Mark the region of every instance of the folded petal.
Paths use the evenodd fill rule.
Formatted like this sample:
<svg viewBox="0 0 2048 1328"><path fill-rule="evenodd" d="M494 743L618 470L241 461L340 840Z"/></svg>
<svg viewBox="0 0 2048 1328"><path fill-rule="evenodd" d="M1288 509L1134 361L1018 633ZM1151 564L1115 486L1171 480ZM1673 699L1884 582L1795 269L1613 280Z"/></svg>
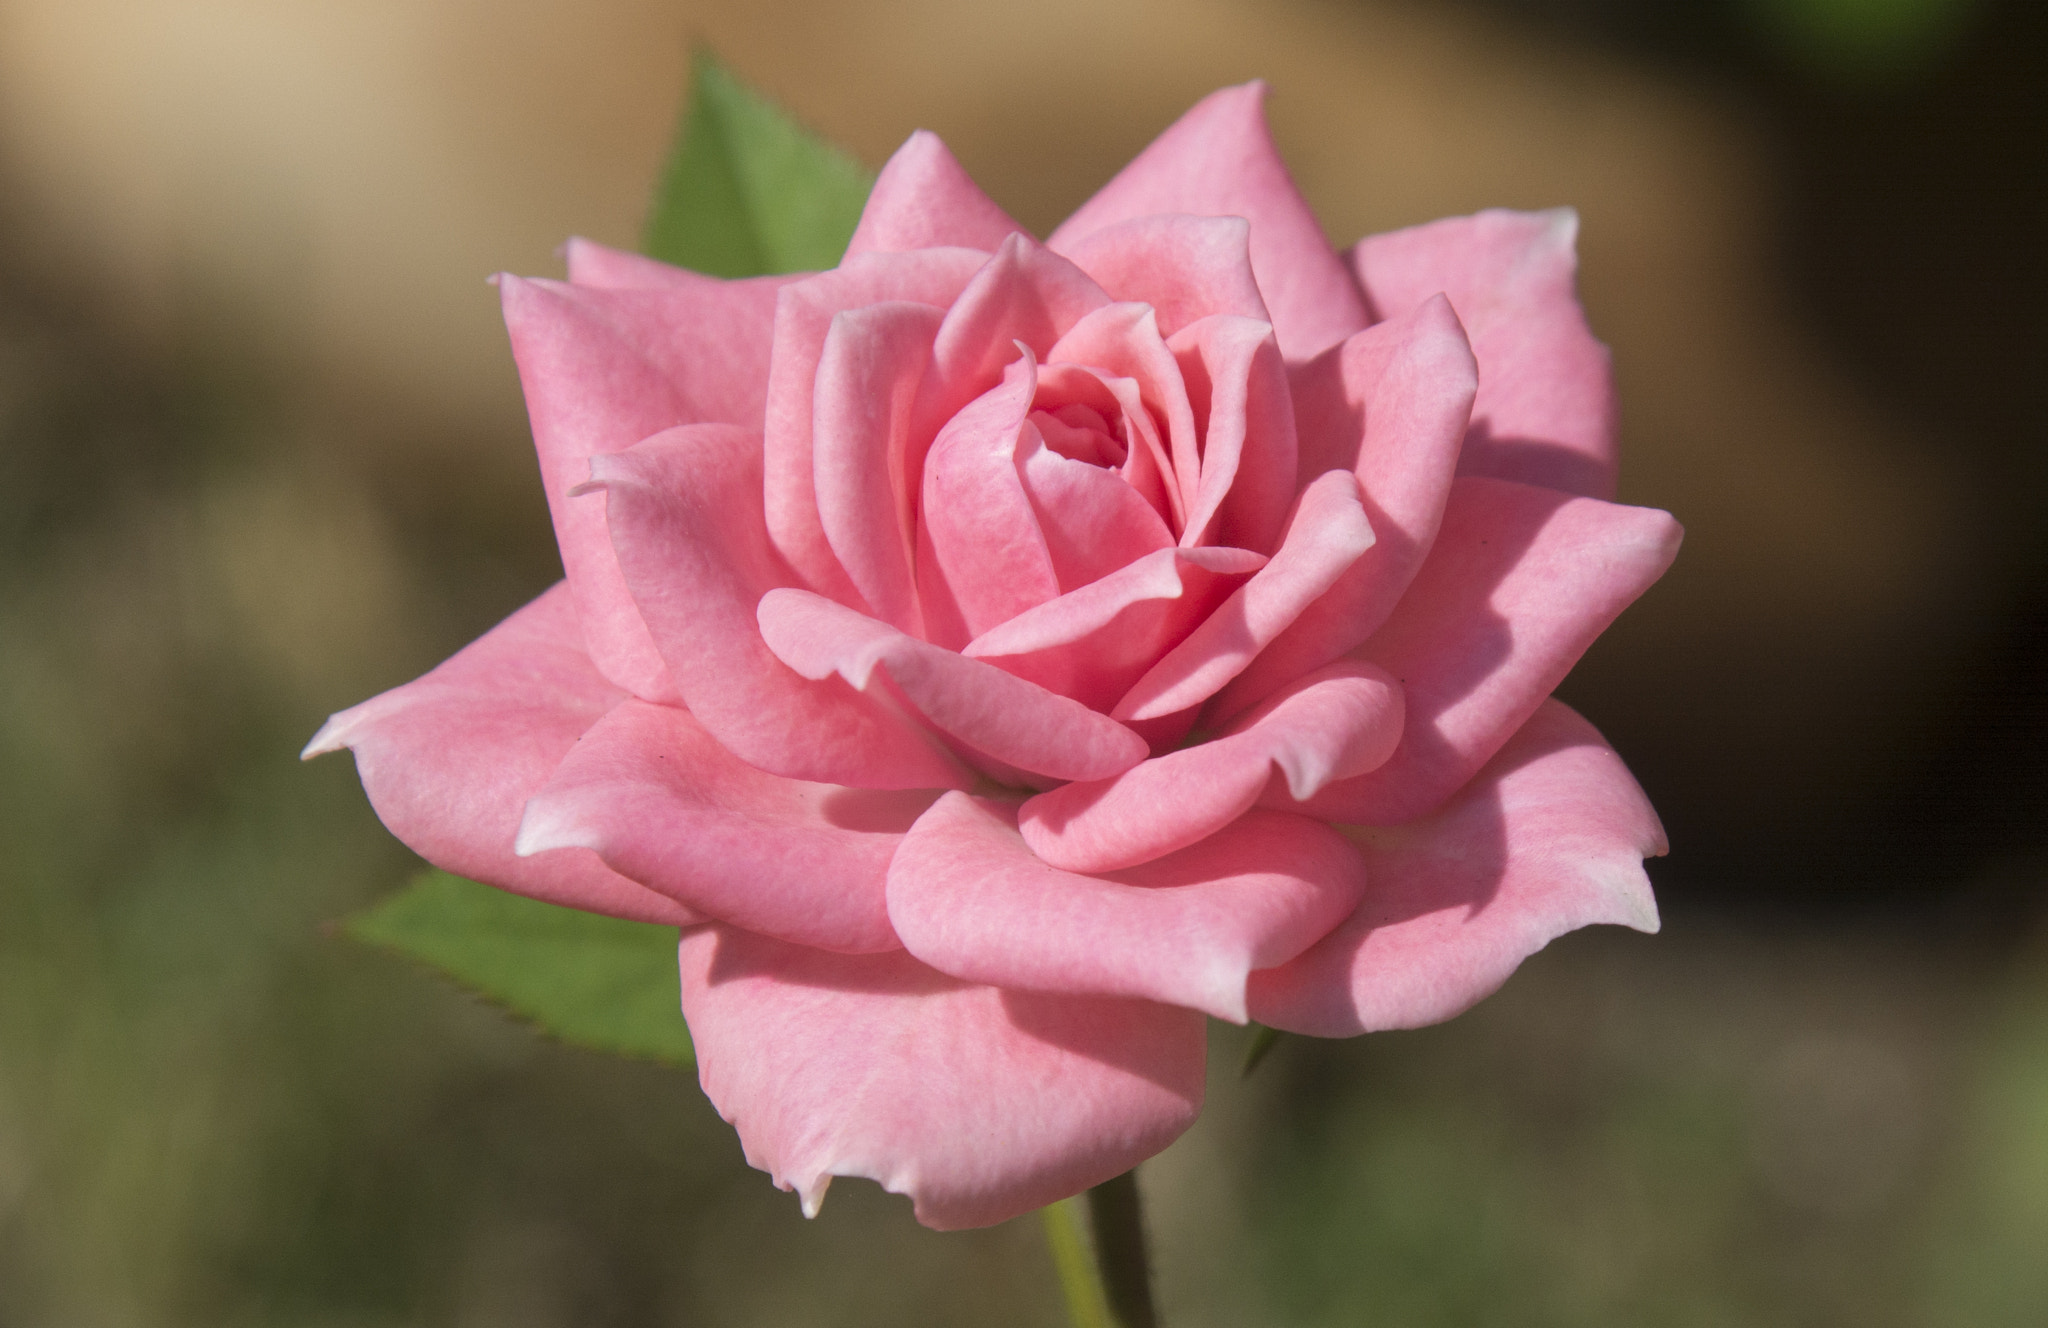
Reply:
<svg viewBox="0 0 2048 1328"><path fill-rule="evenodd" d="M972 777L923 732L921 725L874 697L864 696L835 678L807 679L788 669L763 643L754 612L763 594L796 580L770 544L763 516L760 439L730 426L695 426L659 434L626 451L592 462L592 484L603 487L620 567L639 611L697 721L740 759L779 776L869 788L917 788L963 786Z"/></svg>
<svg viewBox="0 0 2048 1328"><path fill-rule="evenodd" d="M1051 869L1026 847L1009 804L952 793L935 803L906 836L889 870L890 915L911 954L954 976L1012 989L1147 998L1244 1023L1246 981L1251 971L1284 963L1318 940L1355 908L1366 881L1357 852L1341 835L1308 818L1253 811L1192 848L1107 878Z"/></svg>
<svg viewBox="0 0 2048 1328"><path fill-rule="evenodd" d="M1163 485L1168 503L1164 512L1175 531L1182 530L1197 499L1200 470L1200 438L1179 363L1159 332L1154 312L1149 306L1127 302L1107 305L1084 316L1050 350L1042 378L1047 397L1061 391L1052 385L1080 370L1117 394L1127 419L1130 449L1125 468L1126 481L1150 498L1152 483ZM1166 438L1158 438L1157 423L1165 424ZM1129 399L1133 384L1137 390L1135 403ZM1156 480L1144 472L1156 468Z"/></svg>
<svg viewBox="0 0 2048 1328"><path fill-rule="evenodd" d="M1020 232L1006 237L949 307L934 346L933 371L919 409L921 432L930 437L953 414L1000 382L1007 367L1017 360L1020 343L1042 363L1058 340L1085 315L1109 303L1109 297L1080 268Z"/></svg>
<svg viewBox="0 0 2048 1328"><path fill-rule="evenodd" d="M944 313L935 306L892 300L842 312L834 317L818 369L814 402L813 460L818 513L826 538L857 591L879 617L914 635L924 635L914 576L916 488L912 466L912 411L931 359L932 342Z"/></svg>
<svg viewBox="0 0 2048 1328"><path fill-rule="evenodd" d="M1267 552L1278 545L1289 508L1298 491L1295 425L1287 375L1269 324L1228 314L1201 319L1172 336L1167 343L1177 359L1202 441L1194 499L1180 541L1185 545L1212 542Z"/></svg>
<svg viewBox="0 0 2048 1328"><path fill-rule="evenodd" d="M1675 555L1682 532L1668 513L1567 496L1554 490L1479 477L1456 480L1436 543L1389 622L1355 653L1403 681L1408 715L1401 745L1387 763L1367 775L1332 784L1307 802L1312 813L1345 823L1390 826L1430 812L1468 781L1530 717L1597 636L1663 572Z"/></svg>
<svg viewBox="0 0 2048 1328"><path fill-rule="evenodd" d="M950 306L989 257L976 249L946 248L904 253L870 253L849 257L839 268L793 281L780 292L774 313L773 352L765 409L766 524L776 549L807 586L857 606L862 599L834 554L818 514L812 439L816 377L832 321L839 312L885 301L906 301L944 308Z"/></svg>
<svg viewBox="0 0 2048 1328"><path fill-rule="evenodd" d="M426 675L332 716L308 744L305 757L350 748L371 803L389 831L428 861L451 872L538 899L633 920L685 925L701 919L692 909L612 871L588 850L571 848L520 858L513 849L523 807L589 728L628 696L600 675L584 651L569 587L560 582Z"/></svg>
<svg viewBox="0 0 2048 1328"><path fill-rule="evenodd" d="M1045 444L1039 428L1027 422L1020 440L1017 470L1061 591L1071 591L1107 576L1141 558L1174 546L1174 537L1155 507L1116 470L1063 455Z"/></svg>
<svg viewBox="0 0 2048 1328"><path fill-rule="evenodd" d="M848 257L872 251L901 252L937 247L958 247L994 251L1008 235L1025 231L973 182L939 137L927 130L915 131L883 166L846 252Z"/></svg>
<svg viewBox="0 0 2048 1328"><path fill-rule="evenodd" d="M590 457L620 450L660 430L681 424L720 421L751 426L760 418L769 347L768 333L779 279L729 282L678 272L685 279L660 290L604 290L502 276L499 283L505 318L522 381L560 551L592 658L611 681L649 699L675 700L675 688L634 610L613 556L602 500L573 500L568 492L588 478Z"/></svg>
<svg viewBox="0 0 2048 1328"><path fill-rule="evenodd" d="M1270 643L1215 699L1211 717L1223 721L1277 688L1351 650L1376 631L1407 589L1436 535L1469 420L1478 375L1470 348L1447 300L1437 295L1409 313L1367 329L1294 371L1296 421L1303 448L1300 477L1304 484L1333 468L1353 469L1375 538L1373 545Z"/></svg>
<svg viewBox="0 0 2048 1328"><path fill-rule="evenodd" d="M1121 724L1074 701L984 663L910 637L882 623L807 591L773 590L760 601L758 614L763 636L778 657L806 678L823 679L835 674L863 691L877 688L883 672L894 689L939 730L953 738L970 759L985 758L998 764L989 772L1002 779L1012 772L1058 780L1102 778L1133 766L1147 753L1145 742Z"/></svg>
<svg viewBox="0 0 2048 1328"><path fill-rule="evenodd" d="M933 791L881 792L785 779L754 768L734 757L681 708L627 700L593 725L526 807L516 844L521 856L567 848L592 850L617 872L711 917L799 944L850 953L880 952L900 947L887 915L884 891L888 863L903 834L937 795Z"/></svg>
<svg viewBox="0 0 2048 1328"><path fill-rule="evenodd" d="M1181 711L1208 699L1236 675L1373 543L1374 532L1366 520L1353 476L1339 470L1320 477L1303 492L1279 549L1268 564L1138 681L1111 712L1119 719L1148 720Z"/></svg>
<svg viewBox="0 0 2048 1328"><path fill-rule="evenodd" d="M1522 961L1558 936L1582 926L1607 922L1654 933L1659 916L1641 860L1667 851L1657 817L1621 761L1589 724L1560 703L1546 700L1521 730L1453 800L1418 823L1356 833L1370 884L1351 920L1289 964L1254 974L1250 985L1250 1017L1275 1028L1332 1037L1431 1024L1457 1015L1498 988Z"/></svg>
<svg viewBox="0 0 2048 1328"><path fill-rule="evenodd" d="M1267 561L1251 551L1210 546L1198 549L1166 548L1135 560L1117 571L1005 621L967 644L962 652L1100 711L1106 711L1168 650L1214 612L1243 581Z"/></svg>
<svg viewBox="0 0 2048 1328"><path fill-rule="evenodd" d="M729 928L685 932L680 949L682 1007L696 1048L702 1087L720 1114L737 1128L748 1161L800 1196L806 1213L815 1215L833 1175L866 1177L913 1199L919 1222L941 1230L985 1226L1031 1211L1120 1174L1162 1149L1193 1122L1204 1094L1205 1027L1199 1012L1146 1002L1005 991L949 979L906 954L838 956Z"/></svg>
<svg viewBox="0 0 2048 1328"><path fill-rule="evenodd" d="M932 444L923 467L919 549L928 542L931 556L919 566L920 588L927 600L951 606L969 635L975 635L1059 594L1059 580L1018 467L1018 454L1036 386L1036 369L1027 350L1005 381L951 417Z"/></svg>
<svg viewBox="0 0 2048 1328"><path fill-rule="evenodd" d="M1125 485L1140 496L1168 528L1169 540L1185 524L1186 506L1179 489L1168 441L1160 435L1160 423L1147 399L1147 386L1138 379L1068 361L1040 365L1035 409L1057 411L1083 405L1099 414L1127 449L1117 473ZM1177 376L1163 390L1153 390L1153 401L1165 401L1167 410L1192 438L1193 418ZM1172 367L1172 358L1153 328L1141 373L1164 373ZM1106 315L1112 318L1131 317L1141 321L1150 314L1142 306L1117 305ZM1100 320L1093 314L1074 329L1081 333ZM1070 334L1062 346L1071 348L1078 340Z"/></svg>
<svg viewBox="0 0 2048 1328"><path fill-rule="evenodd" d="M1144 303L1154 308L1160 332L1168 337L1188 325L1213 314L1230 314L1269 324L1272 319L1260 294L1250 261L1250 224L1241 216L1166 215L1137 217L1109 225L1072 240L1062 250L1115 300Z"/></svg>
<svg viewBox="0 0 2048 1328"><path fill-rule="evenodd" d="M1540 213L1493 210L1366 238L1353 247L1348 260L1380 317L1394 318L1440 292L1446 293L1468 332L1480 369L1480 383L1460 473L1499 477L1604 499L1613 498L1617 468L1616 404L1609 353L1590 331L1575 292L1577 216L1569 208Z"/></svg>
<svg viewBox="0 0 2048 1328"><path fill-rule="evenodd" d="M1147 862L1203 840L1251 809L1277 776L1296 800L1308 799L1333 780L1353 777L1380 766L1393 753L1403 728L1401 687L1377 667L1344 660L1305 678L1250 714L1226 735L1153 758L1107 780L1067 784L1025 801L1018 822L1024 840L1039 857L1056 867L1077 872L1113 871Z"/></svg>
<svg viewBox="0 0 2048 1328"><path fill-rule="evenodd" d="M1256 82L1212 93L1178 120L1055 231L1048 244L1062 253L1095 232L1122 221L1163 213L1244 217L1250 222L1250 262L1284 354L1290 359L1308 358L1365 326L1370 321L1357 285L1331 247L1276 151L1263 114L1264 84Z"/></svg>

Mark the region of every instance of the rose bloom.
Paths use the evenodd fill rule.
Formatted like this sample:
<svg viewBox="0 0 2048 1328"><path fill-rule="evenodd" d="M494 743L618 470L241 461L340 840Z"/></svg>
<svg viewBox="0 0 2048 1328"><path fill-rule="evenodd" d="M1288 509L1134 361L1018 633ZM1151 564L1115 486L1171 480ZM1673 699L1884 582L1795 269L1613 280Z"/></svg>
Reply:
<svg viewBox="0 0 2048 1328"><path fill-rule="evenodd" d="M1326 1037L1424 1025L1467 1009L1552 937L1589 923L1658 926L1642 859L1666 848L1656 815L1596 730L1548 695L1592 641L1671 561L1680 530L1666 513L1617 505L1611 368L1576 304L1573 214L1480 213L1331 248L1273 149L1256 83L1209 96L1040 245L975 187L935 136L915 134L884 168L841 265L828 272L724 282L575 240L567 281L500 279L566 579L429 674L331 718L307 753L352 748L374 808L395 835L445 870L579 909L680 926L681 998L707 1093L758 1166L815 1212L832 1175L873 1177L940 1229L995 1223L1108 1179L1161 1149L1190 1125L1203 1101L1206 1016Z"/></svg>

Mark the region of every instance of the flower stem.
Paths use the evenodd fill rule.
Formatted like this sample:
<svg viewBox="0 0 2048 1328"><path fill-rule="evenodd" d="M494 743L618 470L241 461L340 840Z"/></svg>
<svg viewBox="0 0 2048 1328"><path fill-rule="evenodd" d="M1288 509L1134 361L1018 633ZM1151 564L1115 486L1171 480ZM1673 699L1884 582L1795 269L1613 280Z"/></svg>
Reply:
<svg viewBox="0 0 2048 1328"><path fill-rule="evenodd" d="M1042 1221L1064 1295L1072 1328L1159 1328L1159 1319L1152 1299L1150 1274L1135 1170L1106 1181L1087 1192L1087 1204L1092 1221L1096 1258L1089 1258L1079 1216L1081 1201L1075 1197L1041 1209Z"/></svg>
<svg viewBox="0 0 2048 1328"><path fill-rule="evenodd" d="M1047 1206L1040 1211L1046 1237L1061 1287L1071 1328L1117 1328L1090 1253L1082 1216L1082 1200L1071 1198Z"/></svg>
<svg viewBox="0 0 2048 1328"><path fill-rule="evenodd" d="M1088 1198L1103 1285L1115 1322L1122 1328L1158 1328L1158 1319L1153 1302L1150 1271L1135 1169L1090 1189Z"/></svg>

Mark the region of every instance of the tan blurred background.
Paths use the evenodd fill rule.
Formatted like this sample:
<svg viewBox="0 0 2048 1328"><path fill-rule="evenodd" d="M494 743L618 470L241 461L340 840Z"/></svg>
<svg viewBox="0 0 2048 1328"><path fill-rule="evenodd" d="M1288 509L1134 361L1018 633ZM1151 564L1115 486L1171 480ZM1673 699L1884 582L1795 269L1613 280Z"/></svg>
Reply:
<svg viewBox="0 0 2048 1328"><path fill-rule="evenodd" d="M816 1225L756 1175L685 1079L546 1046L440 986L318 930L407 872L338 759L301 769L290 758L325 713L420 672L558 575L488 273L553 273L567 234L630 246L676 117L692 40L874 165L915 127L937 129L995 198L1042 234L1202 92L1264 76L1279 142L1335 240L1493 205L1581 210L1583 295L1621 377L1625 499L1671 508L1690 528L1681 563L1595 651L1567 688L1638 769L1672 829L1663 938L1575 937L1458 1025L1353 1044L1290 1043L1248 1087L1228 1072L1239 1035L1221 1030L1210 1117L1148 1171L1175 1323L2023 1324L2048 1320L2048 1284L2026 1255L2048 1241L2048 958L2043 945L2043 437L2025 376L2040 369L2041 245L2041 22L2029 7L1953 0L1679 0L1650 12L1609 0L934 3L0 0L0 803L0 1324L1057 1323L1035 1226L936 1238L870 1187L842 1186Z"/></svg>

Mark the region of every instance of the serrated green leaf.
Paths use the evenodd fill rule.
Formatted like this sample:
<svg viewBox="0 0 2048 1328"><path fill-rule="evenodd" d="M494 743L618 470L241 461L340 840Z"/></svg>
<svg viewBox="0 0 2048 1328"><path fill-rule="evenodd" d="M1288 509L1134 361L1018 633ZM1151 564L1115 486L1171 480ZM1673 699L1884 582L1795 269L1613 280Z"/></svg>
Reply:
<svg viewBox="0 0 2048 1328"><path fill-rule="evenodd" d="M420 960L565 1042L582 1047L684 1066L693 1064L692 1043L680 1012L676 928L609 918L532 900L438 870L417 876L408 887L348 920L344 929L351 937Z"/></svg>
<svg viewBox="0 0 2048 1328"><path fill-rule="evenodd" d="M643 248L651 257L711 275L730 278L830 268L841 259L873 183L873 175L855 159L806 130L774 104L739 81L716 58L701 50L694 60L690 98L679 141L665 171L648 221Z"/></svg>

